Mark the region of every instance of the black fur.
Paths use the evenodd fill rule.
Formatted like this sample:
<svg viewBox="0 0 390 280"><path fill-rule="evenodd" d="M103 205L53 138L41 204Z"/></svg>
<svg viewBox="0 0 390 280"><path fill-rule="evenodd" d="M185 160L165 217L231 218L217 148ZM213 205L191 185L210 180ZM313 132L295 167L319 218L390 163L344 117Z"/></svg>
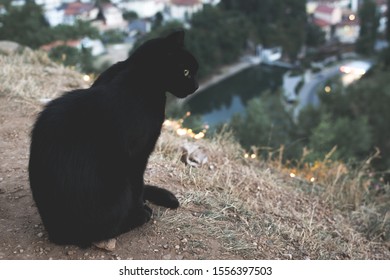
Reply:
<svg viewBox="0 0 390 280"><path fill-rule="evenodd" d="M117 63L102 73L90 88L72 91L49 103L40 114L32 130L29 167L29 175L32 194L51 241L60 244L74 244L83 247L88 246L93 242L115 237L145 223L151 218L152 210L145 204L145 200L170 208L177 208L179 203L175 196L167 190L153 186L144 185L144 172L150 155L160 134L164 116L166 92L170 92L178 97L184 97L194 92L198 87L195 78L198 66L196 59L183 47L184 31L177 31L166 37L150 40L137 49L127 60Z"/></svg>

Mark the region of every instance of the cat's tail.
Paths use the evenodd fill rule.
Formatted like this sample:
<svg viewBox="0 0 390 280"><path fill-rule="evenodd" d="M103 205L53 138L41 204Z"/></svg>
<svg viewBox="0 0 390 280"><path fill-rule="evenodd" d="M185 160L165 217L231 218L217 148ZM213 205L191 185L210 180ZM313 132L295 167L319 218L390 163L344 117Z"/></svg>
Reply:
<svg viewBox="0 0 390 280"><path fill-rule="evenodd" d="M144 200L147 200L159 206L167 207L168 208L175 209L179 207L179 202L175 195L169 191L165 189L154 186L149 185L145 185L144 188Z"/></svg>

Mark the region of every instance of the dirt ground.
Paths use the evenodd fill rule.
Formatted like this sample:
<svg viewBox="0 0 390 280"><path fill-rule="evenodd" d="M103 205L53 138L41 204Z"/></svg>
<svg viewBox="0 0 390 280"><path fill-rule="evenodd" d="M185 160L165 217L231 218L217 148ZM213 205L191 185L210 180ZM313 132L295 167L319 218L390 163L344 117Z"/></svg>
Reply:
<svg viewBox="0 0 390 280"><path fill-rule="evenodd" d="M173 215L175 211L170 211L154 206L154 218L145 226L118 237L115 251L110 252L93 247L86 249L81 249L75 246L58 246L48 241L47 234L42 224L30 192L27 169L29 153L29 133L36 114L28 111L30 107L0 96L0 216L0 259L225 259L241 258L220 249L220 243L215 240L208 240L200 235L195 237L182 234L180 228L168 227L159 222L159 215ZM182 207L179 211L193 211Z"/></svg>
<svg viewBox="0 0 390 280"><path fill-rule="evenodd" d="M20 100L0 96L0 260L13 259L87 259L132 259L136 260L151 259L163 260L202 259L379 259L390 259L390 244L381 242L368 240L351 225L349 220L320 201L318 197L295 190L267 167L255 168L234 163L228 156L221 156L213 162L215 168L192 169L180 162L180 156L174 155L178 142L166 136L164 145L158 144L146 171L146 181L169 189L177 195L182 205L176 211L153 206L153 218L148 224L118 237L115 250L108 251L93 247L82 249L75 246L59 246L49 242L30 192L27 169L29 154L29 133L39 108ZM205 142L210 149L220 149L221 145Z"/></svg>

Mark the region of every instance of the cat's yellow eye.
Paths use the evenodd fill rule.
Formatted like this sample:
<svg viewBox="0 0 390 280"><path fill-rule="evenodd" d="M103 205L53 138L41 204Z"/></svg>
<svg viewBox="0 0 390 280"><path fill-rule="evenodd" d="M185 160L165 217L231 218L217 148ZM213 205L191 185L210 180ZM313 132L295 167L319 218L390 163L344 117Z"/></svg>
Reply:
<svg viewBox="0 0 390 280"><path fill-rule="evenodd" d="M187 69L184 70L184 75L185 77L189 77L190 73L191 72Z"/></svg>

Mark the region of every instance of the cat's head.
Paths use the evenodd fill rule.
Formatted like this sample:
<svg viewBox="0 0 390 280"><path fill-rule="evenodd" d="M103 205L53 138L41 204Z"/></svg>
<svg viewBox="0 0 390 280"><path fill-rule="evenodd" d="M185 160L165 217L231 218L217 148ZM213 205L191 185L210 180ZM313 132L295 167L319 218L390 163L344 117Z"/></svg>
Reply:
<svg viewBox="0 0 390 280"><path fill-rule="evenodd" d="M142 67L146 69L152 77L154 81L161 83L164 87L164 89L179 98L183 98L195 92L198 88L198 83L196 77L198 69L198 63L194 56L184 47L184 31L180 30L172 33L165 37L151 40L142 45L134 54L138 57L138 62L142 62ZM141 52L141 58L139 56Z"/></svg>
<svg viewBox="0 0 390 280"><path fill-rule="evenodd" d="M196 77L198 69L198 63L194 56L190 52L184 48L184 31L178 31L171 34L164 38L165 41L168 45L168 58L167 73L168 91L177 97L181 98L185 97L194 92L198 89L198 83Z"/></svg>

